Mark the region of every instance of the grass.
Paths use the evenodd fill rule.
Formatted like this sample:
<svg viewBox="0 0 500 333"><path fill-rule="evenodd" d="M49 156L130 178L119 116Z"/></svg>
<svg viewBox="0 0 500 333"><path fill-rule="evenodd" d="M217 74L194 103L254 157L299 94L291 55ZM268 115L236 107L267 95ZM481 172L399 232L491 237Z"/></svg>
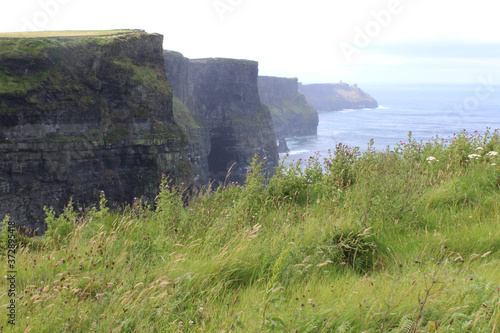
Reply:
<svg viewBox="0 0 500 333"><path fill-rule="evenodd" d="M53 38L62 37L60 38L69 37L78 37L101 36L110 36L117 35L128 34L141 31L139 30L119 29L117 30L108 30L96 31L89 30L79 31L51 31L29 32L16 32L0 33L0 38Z"/></svg>
<svg viewBox="0 0 500 333"><path fill-rule="evenodd" d="M163 94L170 95L172 94L172 90L170 84L165 80L161 80L161 77L156 69L143 65L141 66L135 65L129 57L122 57L118 60L113 60L113 63L123 69L128 71L132 74L131 79L136 82L145 86L153 89Z"/></svg>
<svg viewBox="0 0 500 333"><path fill-rule="evenodd" d="M174 119L177 124L183 128L188 129L200 129L201 127L200 125L193 117L190 110L185 106L179 98L173 96L173 102L172 104Z"/></svg>
<svg viewBox="0 0 500 333"><path fill-rule="evenodd" d="M317 113L315 109L309 105L305 104L301 104L294 102L289 101L285 101L277 105L269 106L269 108L273 117L288 117L296 115L302 116L306 120L313 120L317 117Z"/></svg>
<svg viewBox="0 0 500 333"><path fill-rule="evenodd" d="M37 89L41 87L43 82L49 77L49 71L39 71L32 75L23 75L19 76L11 73L7 70L0 68L0 94L25 95L27 91ZM0 111L0 115L4 113L6 109L2 108Z"/></svg>
<svg viewBox="0 0 500 333"><path fill-rule="evenodd" d="M500 230L499 226L500 196L499 133L462 133L446 141L417 142L412 139L387 152L362 151L339 144L323 161L318 155L291 165L285 160L271 179L265 179L261 172L266 160L254 159L245 185L227 184L215 190L206 188L193 192L164 178L156 202L147 204L140 197L123 210L110 210L103 192L100 204L81 213L70 204L59 217L47 209L48 232L41 238L29 238L17 234L16 271L16 330L4 321L4 331L63 332L455 332L498 332L500 325ZM1 304L8 304L7 281L2 279ZM2 228L3 257L6 250L7 228ZM5 256L1 262L4 273L8 270Z"/></svg>

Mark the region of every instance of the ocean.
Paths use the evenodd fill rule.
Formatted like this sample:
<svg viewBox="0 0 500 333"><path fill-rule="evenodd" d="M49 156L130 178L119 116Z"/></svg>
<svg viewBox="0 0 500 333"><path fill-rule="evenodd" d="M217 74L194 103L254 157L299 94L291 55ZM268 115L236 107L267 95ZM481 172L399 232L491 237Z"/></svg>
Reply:
<svg viewBox="0 0 500 333"><path fill-rule="evenodd" d="M326 111L318 110L319 116L318 134L314 136L288 138L287 143L290 153L289 161L308 158L319 151L322 156L327 157L329 148L333 151L336 145L340 143L365 150L370 140L374 139L374 149L379 150L392 149L398 143L407 141L410 130L413 138L425 142L437 136L446 139L463 130L484 132L487 128L500 129L500 86L486 84L480 82L476 85L358 85L362 90L368 93L378 101L379 107L375 109L369 109L334 111Z"/></svg>

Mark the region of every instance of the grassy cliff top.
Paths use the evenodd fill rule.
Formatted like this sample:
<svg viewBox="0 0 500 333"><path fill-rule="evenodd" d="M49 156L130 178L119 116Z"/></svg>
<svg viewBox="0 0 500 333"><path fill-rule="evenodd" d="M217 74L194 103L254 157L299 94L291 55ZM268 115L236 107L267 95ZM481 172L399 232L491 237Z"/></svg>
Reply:
<svg viewBox="0 0 500 333"><path fill-rule="evenodd" d="M261 174L264 161L255 159L250 166L246 185L230 184L192 194L183 186L176 186L163 179L154 210L139 197L131 207L116 212L107 208L104 193L98 206L81 216L69 204L62 216L56 217L51 209L47 212L48 232L42 237L31 239L22 237L12 228L2 228L0 247L6 254L10 243L17 245L15 267L19 273L16 278L17 327L30 327L33 332L51 332L56 327L68 327L75 331L88 332L95 328L104 332L118 327L122 331L149 332L153 331L220 332L235 327L234 332L497 332L500 325L500 215L500 160L500 132L470 135L464 132L444 144L439 138L425 143L410 139L391 152L359 152L341 144L321 163L318 156L287 167L284 161L271 179L265 180ZM0 268L4 273L10 269L5 254ZM3 224L12 227L7 217Z"/></svg>
<svg viewBox="0 0 500 333"><path fill-rule="evenodd" d="M16 32L0 33L0 38L57 38L80 37L87 37L94 36L92 37L105 36L111 36L143 32L143 30L138 30L127 29L123 30L106 30L84 31L51 31L29 32Z"/></svg>

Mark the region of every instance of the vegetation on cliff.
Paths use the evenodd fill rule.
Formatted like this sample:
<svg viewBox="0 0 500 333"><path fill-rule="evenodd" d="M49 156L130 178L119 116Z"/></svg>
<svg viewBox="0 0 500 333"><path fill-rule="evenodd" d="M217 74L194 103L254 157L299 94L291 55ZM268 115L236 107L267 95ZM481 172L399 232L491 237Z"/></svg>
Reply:
<svg viewBox="0 0 500 333"><path fill-rule="evenodd" d="M163 53L163 36L138 30L39 32L0 35L0 176L5 182L0 188L0 220L8 213L15 223L40 232L45 231L43 205L51 205L59 214L71 195L80 207L94 205L99 199L99 190L105 190L109 199L118 203L131 202L134 195L156 196L160 174L168 174L180 181L190 183L193 177L187 158L188 139L186 133L175 123L172 107L172 89L165 76Z"/></svg>
<svg viewBox="0 0 500 333"><path fill-rule="evenodd" d="M317 134L318 118L318 113L307 101L304 95L299 92L298 78L288 78L264 76L259 76L258 81L259 96L263 104L267 105L270 110L274 125L275 133L277 138L313 135Z"/></svg>
<svg viewBox="0 0 500 333"><path fill-rule="evenodd" d="M287 102L285 101L276 105L268 105L272 116L275 121L279 121L283 118L287 118L298 119L299 121L292 124L288 123L287 125L292 125L299 128L311 123L317 125L318 121L318 115L316 110L311 106L307 104L301 104L295 103L291 101ZM300 130L295 131L300 133Z"/></svg>
<svg viewBox="0 0 500 333"><path fill-rule="evenodd" d="M429 142L402 141L394 151L373 152L370 144L364 152L340 144L322 161L318 155L289 165L284 161L272 178L266 180L260 172L266 161L257 156L250 167L246 185L226 184L213 191L207 189L188 195L183 186L174 186L164 177L154 208L137 197L133 205L119 211L108 210L103 192L100 204L83 215L73 210L71 203L59 218L47 209L48 231L44 237L29 239L18 234L16 256L16 329L37 332L90 331L268 332L497 332L500 326L499 222L500 198L500 133L470 134L464 132L448 140L435 139ZM8 304L6 279L2 279L1 303ZM1 237L4 257L7 232L4 226ZM7 272L7 259L2 256L1 269Z"/></svg>

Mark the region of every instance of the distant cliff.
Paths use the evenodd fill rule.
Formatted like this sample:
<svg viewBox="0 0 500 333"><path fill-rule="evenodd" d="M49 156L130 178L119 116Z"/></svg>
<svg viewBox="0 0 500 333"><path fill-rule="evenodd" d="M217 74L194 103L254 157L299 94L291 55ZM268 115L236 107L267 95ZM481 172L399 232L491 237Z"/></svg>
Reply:
<svg viewBox="0 0 500 333"><path fill-rule="evenodd" d="M270 110L260 102L257 85L258 63L253 61L229 59L188 59L176 52L164 51L167 80L172 84L174 96L179 99L179 115L190 113L197 126L185 125L186 132L198 134L190 137L190 158L202 180L213 179L225 182L227 173L230 169L231 175L227 181L243 181L246 177L247 167L256 153L267 158L267 166L271 168L278 164L278 153Z"/></svg>
<svg viewBox="0 0 500 333"><path fill-rule="evenodd" d="M188 147L187 136L174 121L171 88L165 77L162 44L163 36L136 31L124 31L98 36L89 31L89 36L49 38L0 38L0 220L8 213L16 224L44 230L44 206L52 206L59 212L72 196L76 205L83 208L92 206L98 199L100 191L104 191L109 202L124 203L142 195L153 199L162 173L187 182L192 179L192 169L185 155Z"/></svg>
<svg viewBox="0 0 500 333"><path fill-rule="evenodd" d="M269 107L274 125L275 133L277 138L299 136L313 135L317 134L318 118L317 112L312 106L308 104L304 95L299 92L297 78L286 78L263 76L259 76L258 81L259 93L261 102Z"/></svg>
<svg viewBox="0 0 500 333"><path fill-rule="evenodd" d="M343 83L338 84L300 84L299 89L306 97L308 102L315 108L320 111L335 111L347 109L378 108L378 102L368 94L359 89L356 84L350 85Z"/></svg>

